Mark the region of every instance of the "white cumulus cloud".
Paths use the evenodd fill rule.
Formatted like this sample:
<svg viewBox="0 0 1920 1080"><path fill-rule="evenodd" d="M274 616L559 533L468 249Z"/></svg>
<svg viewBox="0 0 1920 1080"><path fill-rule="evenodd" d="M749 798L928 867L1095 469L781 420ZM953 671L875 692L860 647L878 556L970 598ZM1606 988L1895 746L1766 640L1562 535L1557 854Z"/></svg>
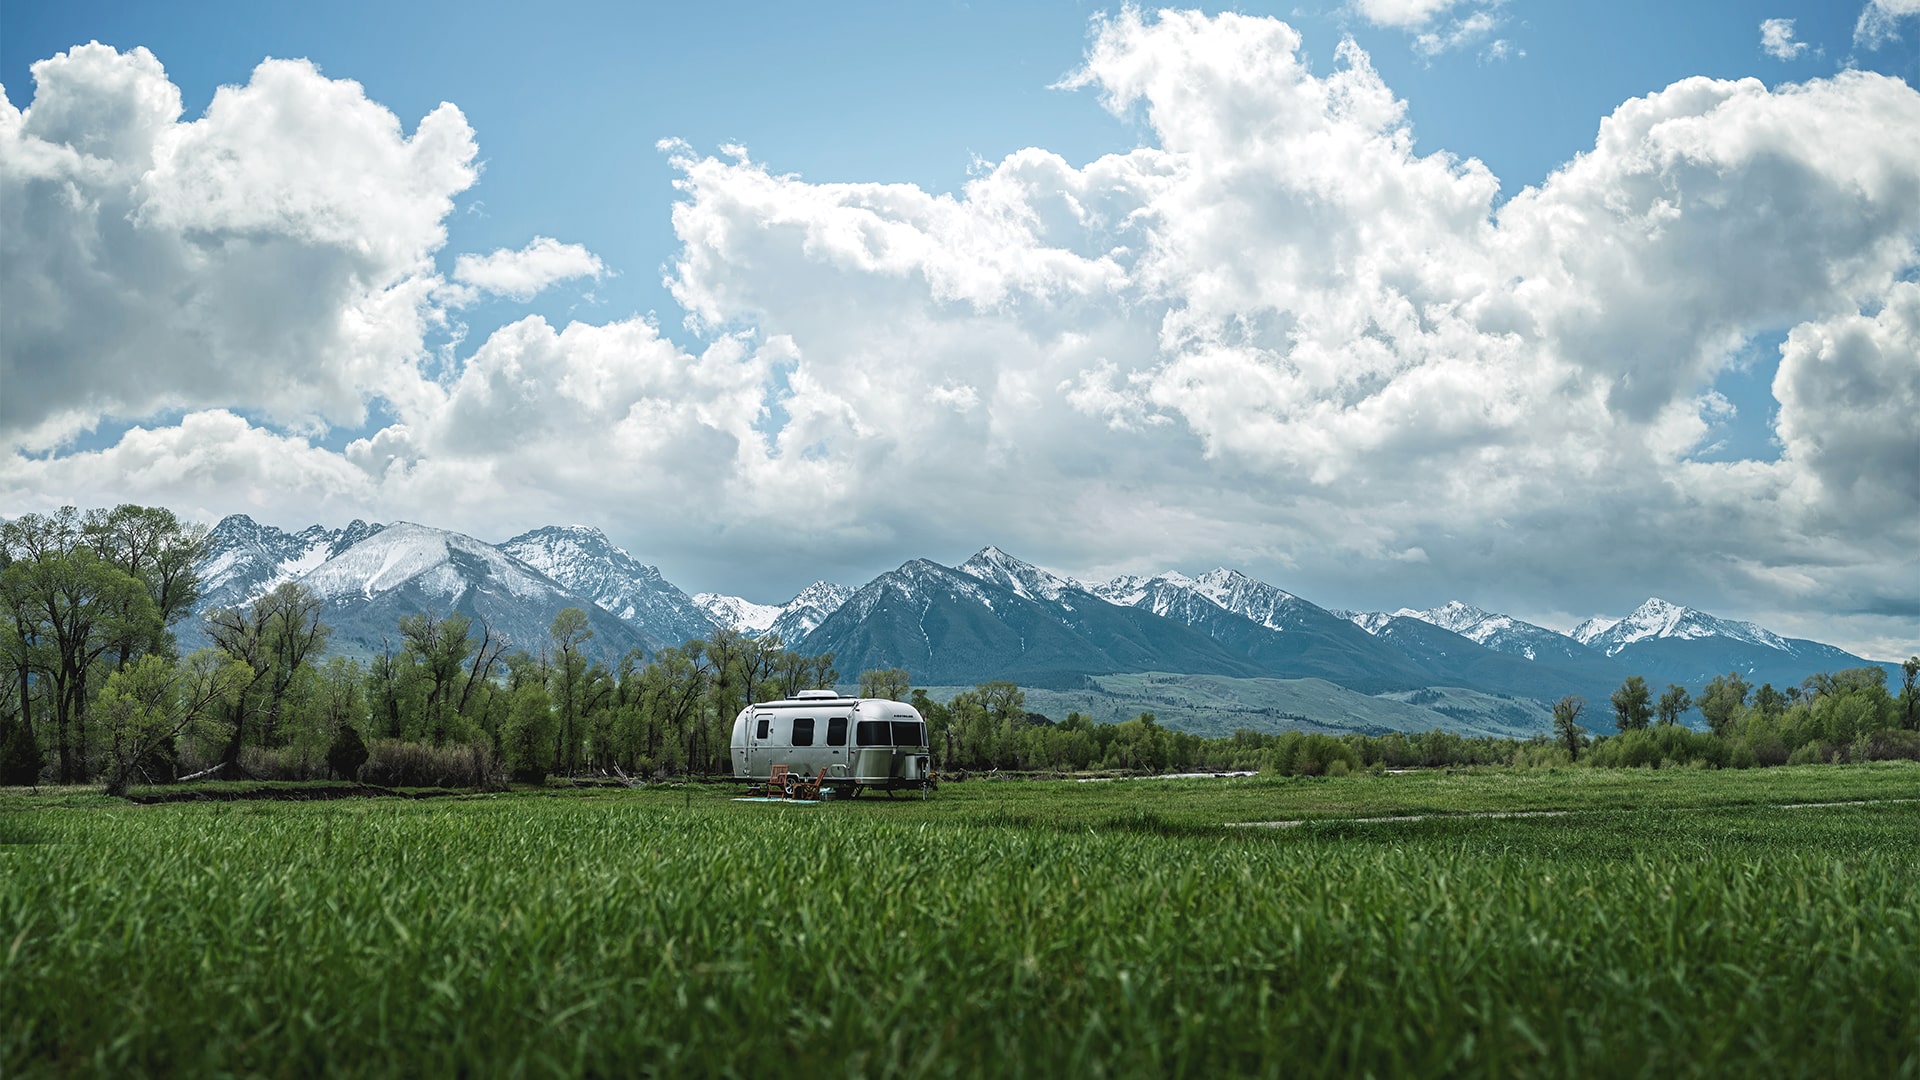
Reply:
<svg viewBox="0 0 1920 1080"><path fill-rule="evenodd" d="M487 255L462 254L457 257L453 274L455 280L485 292L525 301L557 282L583 277L599 278L606 270L600 258L580 244L563 244L553 238L536 237L525 247L517 251L501 249Z"/></svg>
<svg viewBox="0 0 1920 1080"><path fill-rule="evenodd" d="M1857 21L1854 33L1854 44L1876 49L1899 36L1903 31L1904 20L1920 16L1920 0L1868 0Z"/></svg>
<svg viewBox="0 0 1920 1080"><path fill-rule="evenodd" d="M452 198L475 180L473 136L458 108L444 104L421 119L409 137L391 112L367 99L358 83L327 80L307 61L265 61L246 85L219 88L203 118L182 123L180 95L152 54L92 44L34 64L37 93L24 111L0 97L0 382L0 444L51 447L111 415L139 417L163 408L244 405L291 424L359 423L369 396L408 397L433 307L432 255L442 246Z"/></svg>
<svg viewBox="0 0 1920 1080"><path fill-rule="evenodd" d="M148 215L84 217L123 245L160 235L161 270L197 272L268 236L253 274L269 282L356 257L327 303L274 309L301 340L237 377L225 295L184 289L221 328L208 331L165 308L146 263L105 247L87 264L104 285L44 261L19 274L9 246L4 317L30 309L40 334L0 337L9 379L42 356L147 388L6 398L10 431L58 431L96 416L185 406L182 422L141 426L103 451L13 455L0 464L0 507L101 501L123 470L180 505L256 510L294 524L349 503L360 516L425 518L493 538L592 508L599 522L653 557L702 568L863 566L993 542L1066 570L1238 564L1334 602L1381 591L1428 594L1466 580L1542 608L1595 611L1666 591L1724 610L1843 614L1859 641L1912 636L1920 600L1911 572L1920 526L1911 417L1920 380L1920 146L1886 133L1920 130L1920 95L1899 80L1857 71L1771 90L1757 80L1685 79L1598 117L1593 146L1502 205L1497 178L1478 160L1417 150L1405 107L1353 42L1316 73L1292 28L1272 18L1130 11L1097 21L1084 67L1066 82L1143 125L1141 147L1079 164L1033 147L988 164L951 194L886 183L817 183L769 168L738 148L665 147L679 175L669 287L688 317L687 345L647 321L509 323L429 381L411 366L439 290L498 286L508 296L601 269L586 250L552 241L455 264L456 287L430 274L450 193L472 179L470 134L363 123L333 168L384 190L382 215L357 222L274 167L248 180L268 208L179 195ZM80 229L51 187L24 203L43 173L132 212L158 157L144 131L183 129L157 62L104 49L87 69L47 70L80 86L0 117L9 245L18 222ZM1761 337L1782 334L1772 460L1703 461L1734 409L1715 382ZM376 399L393 420L335 453L276 421L283 414L341 415ZM145 373L129 351L94 357L94 331L79 322L92 287L163 362ZM257 70L372 122L391 115L300 64ZM225 113L234 154L274 144L263 120ZM231 237L195 262L178 255L231 220ZM390 159L420 154L437 181L386 170Z"/></svg>
<svg viewBox="0 0 1920 1080"><path fill-rule="evenodd" d="M1462 0L1352 0L1352 10L1361 17L1378 26L1406 29L1417 29L1428 25L1436 18L1462 2Z"/></svg>
<svg viewBox="0 0 1920 1080"><path fill-rule="evenodd" d="M1809 49L1808 43L1795 40L1795 19L1769 18L1760 23L1761 45L1763 51L1778 60L1787 61L1794 60Z"/></svg>

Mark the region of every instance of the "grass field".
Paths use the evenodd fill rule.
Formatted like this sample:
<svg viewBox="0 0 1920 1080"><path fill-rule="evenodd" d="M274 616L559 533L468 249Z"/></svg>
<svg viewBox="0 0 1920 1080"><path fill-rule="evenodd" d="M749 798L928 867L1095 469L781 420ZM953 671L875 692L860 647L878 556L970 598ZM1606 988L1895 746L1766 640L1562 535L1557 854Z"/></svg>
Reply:
<svg viewBox="0 0 1920 1080"><path fill-rule="evenodd" d="M1891 765L1716 772L1597 770L1286 779L949 784L931 802L864 800L810 807L732 803L730 788L513 794L442 800L132 805L89 795L0 793L0 1073L385 1074L1129 1075L1334 1074L1920 1076L1920 801L1920 767ZM1296 828L1226 828L1226 822L1294 821ZM1548 809L1561 817L1469 816Z"/></svg>

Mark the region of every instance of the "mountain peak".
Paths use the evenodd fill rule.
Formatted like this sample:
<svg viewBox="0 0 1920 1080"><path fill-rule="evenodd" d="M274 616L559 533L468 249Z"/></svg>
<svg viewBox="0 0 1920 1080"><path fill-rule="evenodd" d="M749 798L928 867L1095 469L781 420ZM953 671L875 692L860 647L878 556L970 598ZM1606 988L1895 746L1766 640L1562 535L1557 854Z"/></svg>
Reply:
<svg viewBox="0 0 1920 1080"><path fill-rule="evenodd" d="M1004 587L1026 599L1058 600L1063 592L1079 588L1076 584L1010 555L990 544L961 565L958 569L979 580Z"/></svg>
<svg viewBox="0 0 1920 1080"><path fill-rule="evenodd" d="M674 643L709 634L716 623L711 612L666 579L656 567L642 563L612 541L597 527L577 525L547 525L521 534L499 545L501 550L575 592L586 597L616 617L643 626L665 642Z"/></svg>
<svg viewBox="0 0 1920 1080"><path fill-rule="evenodd" d="M1637 642L1650 639L1684 639L1723 638L1790 652L1792 648L1781 637L1751 622L1725 619L1656 597L1650 597L1625 618L1614 620L1599 618L1587 620L1571 632L1574 638L1611 656Z"/></svg>

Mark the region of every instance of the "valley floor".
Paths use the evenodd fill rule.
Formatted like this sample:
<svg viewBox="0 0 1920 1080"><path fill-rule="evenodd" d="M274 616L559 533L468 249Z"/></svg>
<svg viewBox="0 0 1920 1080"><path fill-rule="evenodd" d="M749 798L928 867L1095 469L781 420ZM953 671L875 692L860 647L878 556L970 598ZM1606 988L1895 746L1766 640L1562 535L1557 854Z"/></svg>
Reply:
<svg viewBox="0 0 1920 1080"><path fill-rule="evenodd" d="M1560 770L1066 784L975 780L944 786L932 800L864 800L806 807L734 802L727 785L403 799L136 806L86 793L0 791L0 1075L166 1073L978 1075L1511 1074L1913 1075L1920 1058L1920 765L1894 764L1731 771Z"/></svg>

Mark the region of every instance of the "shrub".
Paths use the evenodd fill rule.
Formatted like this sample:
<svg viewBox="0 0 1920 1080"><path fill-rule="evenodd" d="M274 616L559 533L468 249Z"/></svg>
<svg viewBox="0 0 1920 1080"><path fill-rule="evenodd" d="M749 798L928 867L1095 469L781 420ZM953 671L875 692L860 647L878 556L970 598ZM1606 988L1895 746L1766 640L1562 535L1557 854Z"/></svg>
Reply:
<svg viewBox="0 0 1920 1080"><path fill-rule="evenodd" d="M1889 728L1863 734L1855 740L1850 753L1853 762L1895 760L1909 760L1920 761L1920 731Z"/></svg>
<svg viewBox="0 0 1920 1080"><path fill-rule="evenodd" d="M353 780L357 778L361 768L369 758L369 751L356 728L351 723L342 723L327 752L327 760L331 771L342 779Z"/></svg>
<svg viewBox="0 0 1920 1080"><path fill-rule="evenodd" d="M1810 742L1794 750L1787 760L1787 764L1791 766L1822 763L1826 760L1819 742Z"/></svg>
<svg viewBox="0 0 1920 1080"><path fill-rule="evenodd" d="M325 762L303 748L295 747L274 748L244 747L240 752L238 763L245 774L260 780L275 781L324 780L328 774Z"/></svg>
<svg viewBox="0 0 1920 1080"><path fill-rule="evenodd" d="M22 722L8 725L3 737L0 737L0 785L26 786L37 784L44 765L43 752L26 724Z"/></svg>
<svg viewBox="0 0 1920 1080"><path fill-rule="evenodd" d="M360 770L360 779L365 783L393 787L455 787L482 788L495 784L497 771L495 755L487 743L478 740L473 743L435 747L422 743L395 741L377 741L369 749L368 758Z"/></svg>

